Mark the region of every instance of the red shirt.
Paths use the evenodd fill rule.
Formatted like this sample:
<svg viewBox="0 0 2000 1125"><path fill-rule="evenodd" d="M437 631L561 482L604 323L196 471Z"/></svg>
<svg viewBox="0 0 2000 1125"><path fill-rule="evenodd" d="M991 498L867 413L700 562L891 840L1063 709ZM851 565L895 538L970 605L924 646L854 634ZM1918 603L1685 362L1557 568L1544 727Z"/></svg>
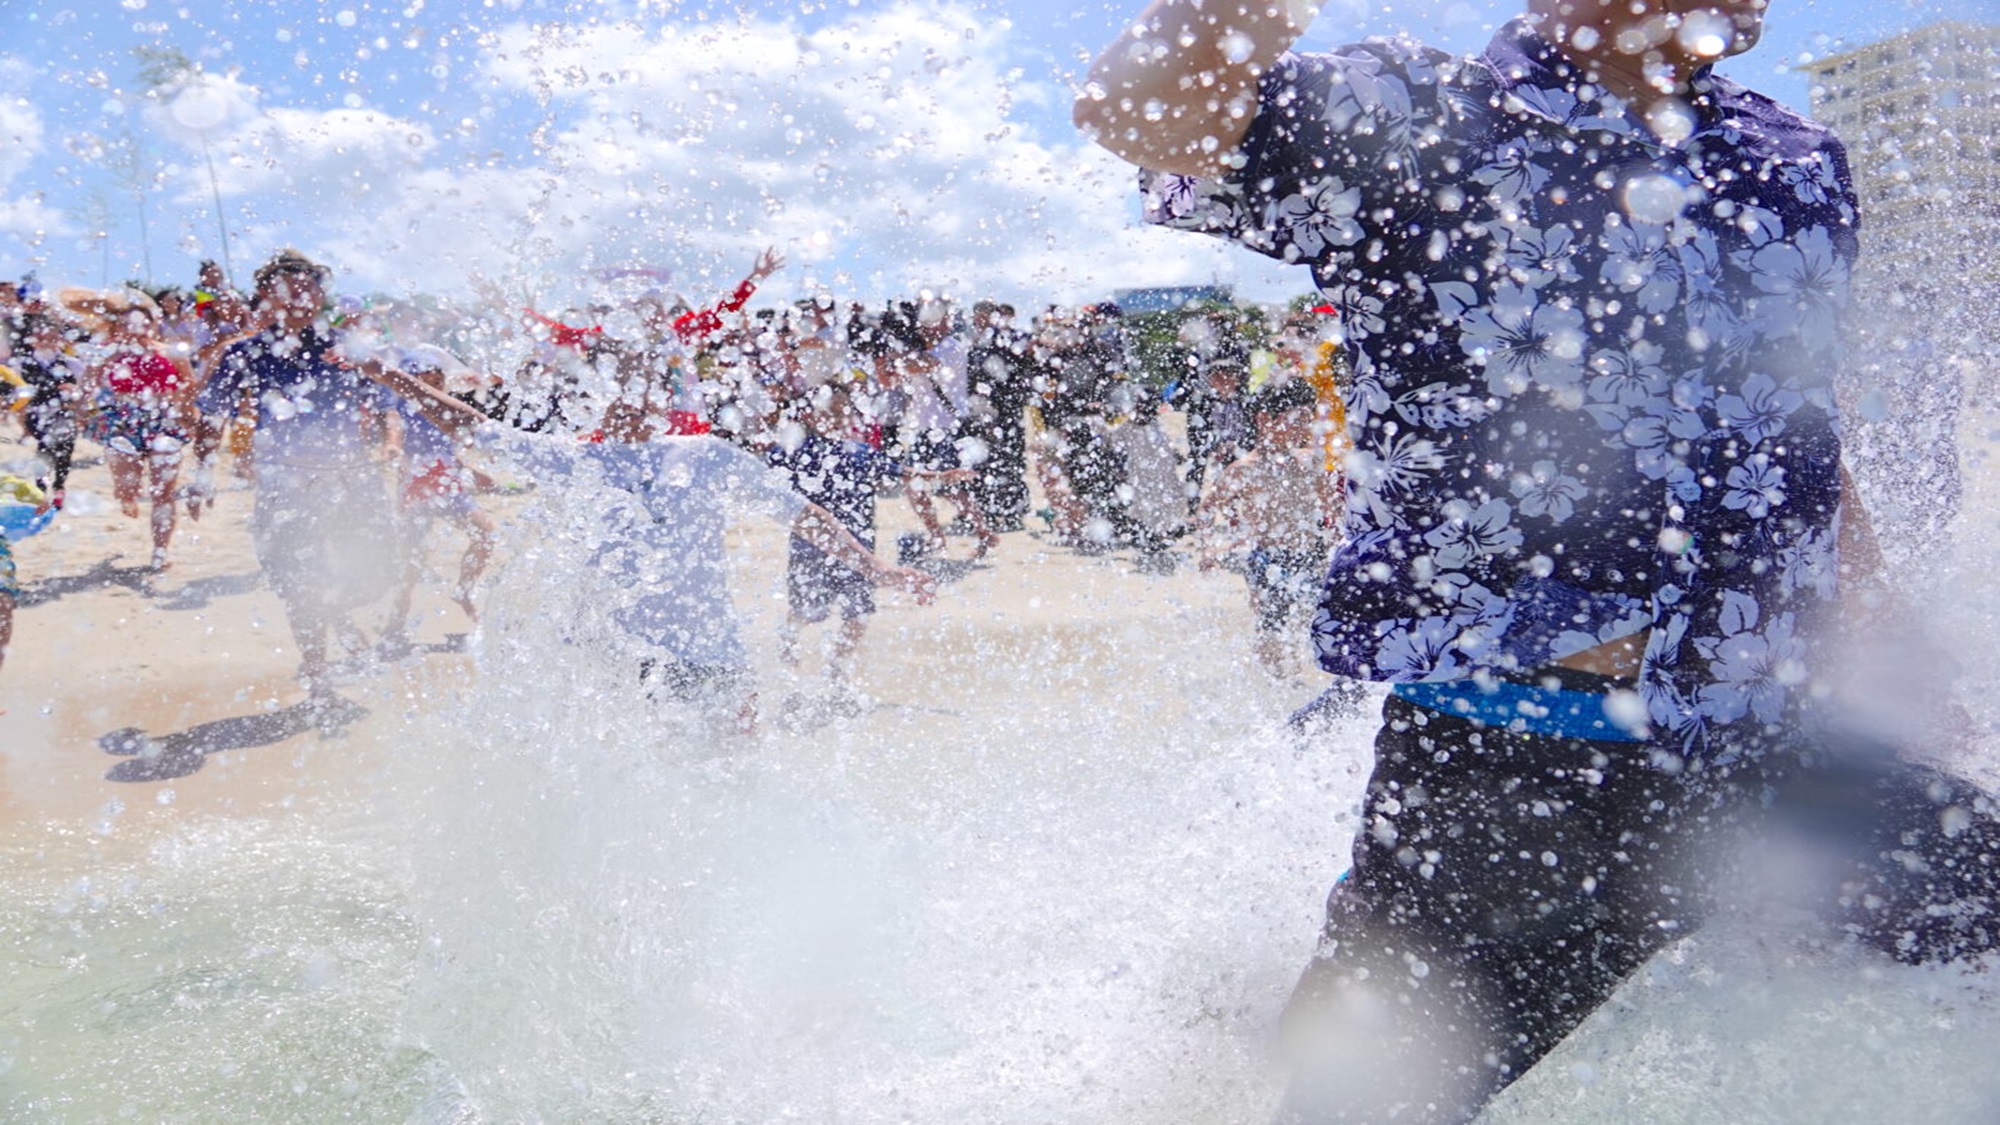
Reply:
<svg viewBox="0 0 2000 1125"><path fill-rule="evenodd" d="M672 330L681 343L689 347L697 346L724 326L724 315L740 310L755 292L755 284L747 280L740 284L730 296L711 308L694 310L684 313L672 322Z"/></svg>
<svg viewBox="0 0 2000 1125"><path fill-rule="evenodd" d="M179 367L165 356L155 352L126 352L118 354L106 362L104 370L104 382L113 393L121 395L151 395L164 398L185 390L188 384Z"/></svg>

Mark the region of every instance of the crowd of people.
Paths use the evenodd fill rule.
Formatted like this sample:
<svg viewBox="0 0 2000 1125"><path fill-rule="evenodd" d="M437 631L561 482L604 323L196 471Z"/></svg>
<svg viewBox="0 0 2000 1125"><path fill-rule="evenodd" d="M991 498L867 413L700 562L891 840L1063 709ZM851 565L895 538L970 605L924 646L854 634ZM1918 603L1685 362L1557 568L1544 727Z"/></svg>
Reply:
<svg viewBox="0 0 2000 1125"><path fill-rule="evenodd" d="M406 645L427 528L448 522L467 543L448 592L469 620L498 538L481 495L576 468L556 461L555 451L618 461L608 450L704 437L758 463L843 533L793 524L781 654L795 662L804 630L835 617L825 674L838 707L855 707L854 664L880 580L929 594L932 571L982 561L1007 533L1031 530L1050 545L1092 554L1130 548L1143 571L1171 569L1182 541L1204 562L1242 568L1262 636L1256 650L1273 674L1296 679L1298 657L1279 638L1311 605L1304 593L1338 535L1340 471L1336 348L1323 310L1246 334L1246 312L1228 307L1185 315L1165 372L1143 371L1125 317L1114 304L1045 309L1023 326L1014 307L988 300L963 308L929 294L870 307L817 293L790 303L752 306L761 284L785 264L769 250L725 297L704 305L655 289L553 314L488 291L477 307L335 296L326 267L286 250L257 269L251 293L239 293L206 261L193 288L43 289L31 280L0 287L0 364L24 438L35 450L34 506L60 511L81 440L100 445L122 513L148 519L147 580L171 567L175 524L212 510L220 477L235 473L255 489L250 525L265 579L284 604L309 698L330 698L330 644L352 653ZM649 672L714 703L713 684L742 684L741 644L700 638L661 599L708 603L720 589L687 566L632 628L662 653ZM1311 504L1267 501L1266 472L1227 473L1233 461L1273 442L1289 447L1254 463L1295 465L1316 482ZM879 495L906 499L920 529L894 542L894 566L873 564ZM476 434L510 434L510 447L462 458ZM387 622L371 640L354 616L386 600ZM626 466L610 474L640 491L658 473ZM1174 409L1187 413L1185 447L1165 424ZM950 536L970 537L966 558L949 559ZM650 524L694 525L686 507ZM528 472L484 471L488 454ZM719 555L720 539L675 558ZM730 709L755 722L732 685Z"/></svg>

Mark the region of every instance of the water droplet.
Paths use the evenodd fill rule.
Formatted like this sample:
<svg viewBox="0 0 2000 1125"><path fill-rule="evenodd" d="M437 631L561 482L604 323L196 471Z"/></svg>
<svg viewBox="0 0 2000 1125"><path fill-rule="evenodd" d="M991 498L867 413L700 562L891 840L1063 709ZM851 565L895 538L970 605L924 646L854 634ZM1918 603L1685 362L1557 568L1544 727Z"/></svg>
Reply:
<svg viewBox="0 0 2000 1125"><path fill-rule="evenodd" d="M1658 224L1669 223L1679 216L1686 202L1686 192L1683 186L1669 176L1658 174L1638 176L1627 182L1621 197L1627 213L1636 221Z"/></svg>

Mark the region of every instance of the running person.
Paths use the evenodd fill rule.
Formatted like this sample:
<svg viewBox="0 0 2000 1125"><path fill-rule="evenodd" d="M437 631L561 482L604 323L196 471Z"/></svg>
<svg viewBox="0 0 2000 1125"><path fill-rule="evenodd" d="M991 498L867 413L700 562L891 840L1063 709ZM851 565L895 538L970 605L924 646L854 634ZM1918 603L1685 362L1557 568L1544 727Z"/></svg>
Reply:
<svg viewBox="0 0 2000 1125"><path fill-rule="evenodd" d="M900 585L926 604L934 594L934 581L921 572L885 565L825 510L797 495L785 479L736 446L711 435L661 436L645 403L616 400L605 411L600 429L588 442L516 433L486 422L482 415L397 370L370 370L447 433L474 438L500 456L533 468L542 479L601 482L611 502L590 558L593 566L628 595L609 611L616 625L651 651L640 663L640 678L655 693L732 720L746 734L757 727L757 702L748 657L728 594L725 533L729 505L743 505L786 521L795 535L866 574L876 585Z"/></svg>
<svg viewBox="0 0 2000 1125"><path fill-rule="evenodd" d="M1337 474L1328 472L1313 428L1317 407L1311 387L1299 380L1290 380L1252 396L1245 410L1256 433L1255 448L1216 472L1197 512L1196 523L1202 534L1200 562L1205 570L1226 555L1240 558L1257 629L1256 654L1268 673L1281 680L1297 677L1296 638L1303 614L1311 608L1332 547L1340 509Z"/></svg>
<svg viewBox="0 0 2000 1125"><path fill-rule="evenodd" d="M405 570L382 642L389 648L406 643L411 603L422 572L423 544L430 522L441 517L465 533L468 541L450 597L472 622L478 622L475 588L492 556L496 538L495 525L473 498L479 475L460 461L454 441L419 411L407 404L397 413L402 426L402 462L400 510L404 520ZM400 352L400 368L439 393L446 391L443 370L412 348Z"/></svg>
<svg viewBox="0 0 2000 1125"><path fill-rule="evenodd" d="M256 301L269 326L226 347L196 401L201 417L196 450L204 463L215 454L224 426L242 409L253 410L256 422L252 447L257 488L250 528L259 561L283 606L300 655L299 679L313 703L331 702L328 635L338 633L351 649L361 647L349 613L387 593L396 578L398 558L393 503L384 486L379 456L385 418L397 408L398 398L338 355L323 317L329 271L294 251L283 251L256 272Z"/></svg>
<svg viewBox="0 0 2000 1125"><path fill-rule="evenodd" d="M103 444L120 510L128 518L139 517L142 490L150 501L151 571L164 571L169 565L167 556L176 524L176 492L183 451L193 430L194 375L186 359L171 354L158 338L158 309L149 298L134 291L102 297L91 310L101 317L107 354L91 367L87 381L95 386L93 435Z"/></svg>
<svg viewBox="0 0 2000 1125"><path fill-rule="evenodd" d="M12 362L29 395L23 407L23 423L43 460L49 462L48 495L54 507L63 505L85 404L82 390L88 367L71 349L64 326L52 316L37 314L21 317L21 335Z"/></svg>
<svg viewBox="0 0 2000 1125"><path fill-rule="evenodd" d="M766 452L767 463L784 474L801 496L830 513L861 545L872 552L875 548L877 492L880 487L917 476L963 480L971 476L970 470L921 471L854 437L855 421L847 388L829 381L807 392L808 409L804 429L794 441L780 440ZM837 707L856 709L860 705L852 682L853 664L875 607L872 568L859 568L800 535L790 537L787 574L788 616L780 635L781 657L789 664L797 664L797 638L805 625L822 623L837 612L841 621L828 653L826 674Z"/></svg>

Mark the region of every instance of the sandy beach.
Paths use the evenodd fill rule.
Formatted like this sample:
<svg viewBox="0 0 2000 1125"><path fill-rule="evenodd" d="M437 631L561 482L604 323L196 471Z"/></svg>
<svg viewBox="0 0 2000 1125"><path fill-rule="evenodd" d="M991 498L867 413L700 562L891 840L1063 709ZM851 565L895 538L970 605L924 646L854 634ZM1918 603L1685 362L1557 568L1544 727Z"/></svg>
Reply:
<svg viewBox="0 0 2000 1125"><path fill-rule="evenodd" d="M368 710L331 736L314 728L297 705L296 656L280 605L262 581L248 536L249 484L223 471L219 502L197 522L182 516L168 572L147 574L145 524L117 513L101 458L87 445L71 483L69 507L48 530L14 546L24 591L0 688L0 745L5 752L4 816L11 825L89 824L116 805L126 834L196 816L308 815L319 803L366 800L369 764L410 714L440 702L477 676L469 620L442 594L464 539L442 524L427 539L427 573L417 595L414 651L389 659L367 652L343 661L342 694ZM1016 532L975 568L947 566L938 605L926 609L900 593L886 593L862 654L859 681L887 716L909 717L895 706L921 699L938 715L951 713L954 693L978 694L977 664L1038 643L1074 655L1118 637L1123 624L1172 614L1247 662L1250 620L1239 578L1223 571L1200 574L1186 561L1173 577L1138 574L1128 551L1093 557L1047 546L1029 532ZM774 669L774 630L783 613L783 534L754 520L732 530L733 592L759 669ZM1064 705L1089 700L1098 677L1139 675L1170 657L1133 652L1129 665L1078 658L1067 679L1077 693ZM918 527L905 503L885 499L878 542L890 553L897 535ZM526 498L498 496L481 501L504 524L527 507ZM27 463L28 445L0 439L0 465ZM386 624L386 606L356 615L371 640ZM791 690L811 683L763 684L767 713ZM948 556L965 558L972 540L954 537ZM1156 705L1175 712L1182 701L1161 697ZM1311 694L1302 683L1289 688L1301 700Z"/></svg>

